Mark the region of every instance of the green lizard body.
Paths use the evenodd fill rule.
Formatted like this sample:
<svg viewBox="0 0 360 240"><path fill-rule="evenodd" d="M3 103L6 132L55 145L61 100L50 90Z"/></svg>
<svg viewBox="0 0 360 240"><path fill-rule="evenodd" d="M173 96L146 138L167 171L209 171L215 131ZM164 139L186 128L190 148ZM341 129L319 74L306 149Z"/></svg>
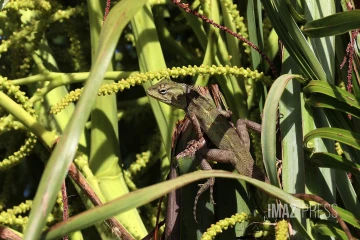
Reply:
<svg viewBox="0 0 360 240"><path fill-rule="evenodd" d="M213 101L200 94L195 87L184 84L180 84L169 80L163 80L148 89L146 94L160 101L170 105L184 110L191 120L198 134L199 140L202 136L201 129L218 149L210 149L204 153L206 159L221 162L230 162L240 174L258 179L264 181L268 181L263 173L254 163L254 161L249 151L249 147L247 143L241 139L241 133L237 132L235 127L229 121L223 112L217 109Z"/></svg>

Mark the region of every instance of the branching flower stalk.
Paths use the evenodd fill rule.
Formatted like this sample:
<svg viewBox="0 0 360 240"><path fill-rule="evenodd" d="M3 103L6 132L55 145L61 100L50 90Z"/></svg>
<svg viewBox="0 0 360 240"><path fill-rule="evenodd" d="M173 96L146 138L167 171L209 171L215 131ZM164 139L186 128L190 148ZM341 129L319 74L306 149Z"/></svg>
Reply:
<svg viewBox="0 0 360 240"><path fill-rule="evenodd" d="M60 10L55 13L48 18L46 22L39 21L35 21L32 25L24 27L21 31L17 32L14 32L12 36L7 40L3 40L0 46L0 53L6 52L12 45L25 38L29 36L33 32L38 32L42 29L43 31L44 29L47 25L58 21L62 22L64 19L68 19L77 15L84 15L84 9L87 9L82 6L75 6L77 7L66 9L68 10Z"/></svg>
<svg viewBox="0 0 360 240"><path fill-rule="evenodd" d="M237 38L241 41L246 43L259 53L268 63L271 69L274 76L275 77L279 76L278 75L276 69L273 63L270 59L270 58L266 56L266 54L261 51L257 46L252 43L247 39L240 35L217 23L216 23L212 20L207 18L206 16L199 13L189 8L189 4L181 3L180 4L181 0L173 0L174 5L175 4L179 7L185 10L186 12L191 13L197 17L200 18L206 22L228 33Z"/></svg>
<svg viewBox="0 0 360 240"><path fill-rule="evenodd" d="M57 87L75 83L83 82L89 77L89 72L73 73L46 72L46 73L39 74L27 77L14 80L9 80L12 84L16 86L34 83L38 83L46 81L50 83L43 87L38 89L29 100L29 103L35 103L44 99L45 95ZM124 72L109 72L105 75L105 79L114 80L118 80L122 78L126 78L133 75L138 72Z"/></svg>
<svg viewBox="0 0 360 240"><path fill-rule="evenodd" d="M32 203L30 199L19 205L7 210L0 213L0 224L2 224L16 226L23 228L25 227L28 221L28 217L22 217L22 215L30 210Z"/></svg>
<svg viewBox="0 0 360 240"><path fill-rule="evenodd" d="M23 159L31 153L34 148L37 141L35 135L30 132L26 132L28 137L18 151L15 152L11 155L4 158L0 163L0 171L8 170L8 169L13 167L20 163ZM10 96L13 96L23 107L28 113L35 117L35 112L33 108L31 102L30 104L27 97L26 97L24 92L20 91L20 87L12 85L9 81L5 78L0 77L0 89L5 92ZM11 115L7 116L0 117L1 128L6 131L0 131L3 133L9 131L12 126L15 130L17 128L17 124L12 124L13 117Z"/></svg>
<svg viewBox="0 0 360 240"><path fill-rule="evenodd" d="M346 55L343 60L343 61L340 66L340 68L341 70L344 66L346 62L348 62L347 79L347 91L350 92L352 91L352 80L353 62L353 56L355 51L354 46L355 48L355 42L357 37L359 33L359 29L351 31L350 41L346 49Z"/></svg>
<svg viewBox="0 0 360 240"><path fill-rule="evenodd" d="M197 74L223 75L230 74L244 78L251 78L257 81L261 82L267 86L271 85L271 78L266 76L262 73L259 73L257 70L253 71L248 68L247 69L241 68L234 66L233 67L227 66L218 66L214 65L212 66L196 66L180 67L162 70L154 72L140 73L130 77L111 84L106 84L101 87L98 92L98 96L113 94L123 90L128 89L132 86L138 85L146 82L151 80L167 78L174 78L188 76L193 76ZM77 89L72 91L67 95L56 105L51 108L51 113L55 114L59 112L67 106L72 102L78 100L82 92L82 89Z"/></svg>

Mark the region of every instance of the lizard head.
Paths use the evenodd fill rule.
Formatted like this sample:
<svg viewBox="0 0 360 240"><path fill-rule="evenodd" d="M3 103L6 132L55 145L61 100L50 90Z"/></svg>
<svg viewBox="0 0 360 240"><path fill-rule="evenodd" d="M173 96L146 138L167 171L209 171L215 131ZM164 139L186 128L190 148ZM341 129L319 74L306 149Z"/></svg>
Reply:
<svg viewBox="0 0 360 240"><path fill-rule="evenodd" d="M163 79L165 80L162 80L156 84L148 88L146 91L148 95L162 102L175 107L177 108L184 109L187 107L187 102L186 95L188 91L188 85L184 84L177 83L167 79Z"/></svg>

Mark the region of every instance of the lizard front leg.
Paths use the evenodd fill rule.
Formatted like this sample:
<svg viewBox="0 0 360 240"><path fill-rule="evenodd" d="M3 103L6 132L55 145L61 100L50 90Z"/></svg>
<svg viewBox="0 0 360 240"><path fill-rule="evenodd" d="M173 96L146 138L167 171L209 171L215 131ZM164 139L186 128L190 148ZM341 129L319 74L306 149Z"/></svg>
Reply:
<svg viewBox="0 0 360 240"><path fill-rule="evenodd" d="M188 156L194 155L197 151L205 146L206 142L204 138L203 137L199 140L192 140L187 143L187 145L186 149L181 152L178 154L177 154L175 158L177 159Z"/></svg>
<svg viewBox="0 0 360 240"><path fill-rule="evenodd" d="M203 138L203 135L200 124L195 114L193 113L188 113L188 115L193 125L193 127L197 135L198 139L199 140Z"/></svg>

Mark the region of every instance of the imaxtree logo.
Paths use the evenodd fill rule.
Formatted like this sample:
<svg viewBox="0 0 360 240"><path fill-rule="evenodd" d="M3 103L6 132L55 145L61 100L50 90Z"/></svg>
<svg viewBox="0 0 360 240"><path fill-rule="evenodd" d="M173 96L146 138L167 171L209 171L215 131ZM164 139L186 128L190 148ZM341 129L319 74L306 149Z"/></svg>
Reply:
<svg viewBox="0 0 360 240"><path fill-rule="evenodd" d="M324 205L310 205L305 209L300 209L301 213L301 217L305 217L305 215L308 217L320 217L320 215L327 218L337 218L337 213L336 215L332 214L330 210L334 210L332 212L335 213L334 206L338 206L335 204L326 204ZM293 209L297 209L295 205L283 204L268 204L268 212L267 217L270 218L276 218L280 219L289 218L295 218L295 213L291 210Z"/></svg>

